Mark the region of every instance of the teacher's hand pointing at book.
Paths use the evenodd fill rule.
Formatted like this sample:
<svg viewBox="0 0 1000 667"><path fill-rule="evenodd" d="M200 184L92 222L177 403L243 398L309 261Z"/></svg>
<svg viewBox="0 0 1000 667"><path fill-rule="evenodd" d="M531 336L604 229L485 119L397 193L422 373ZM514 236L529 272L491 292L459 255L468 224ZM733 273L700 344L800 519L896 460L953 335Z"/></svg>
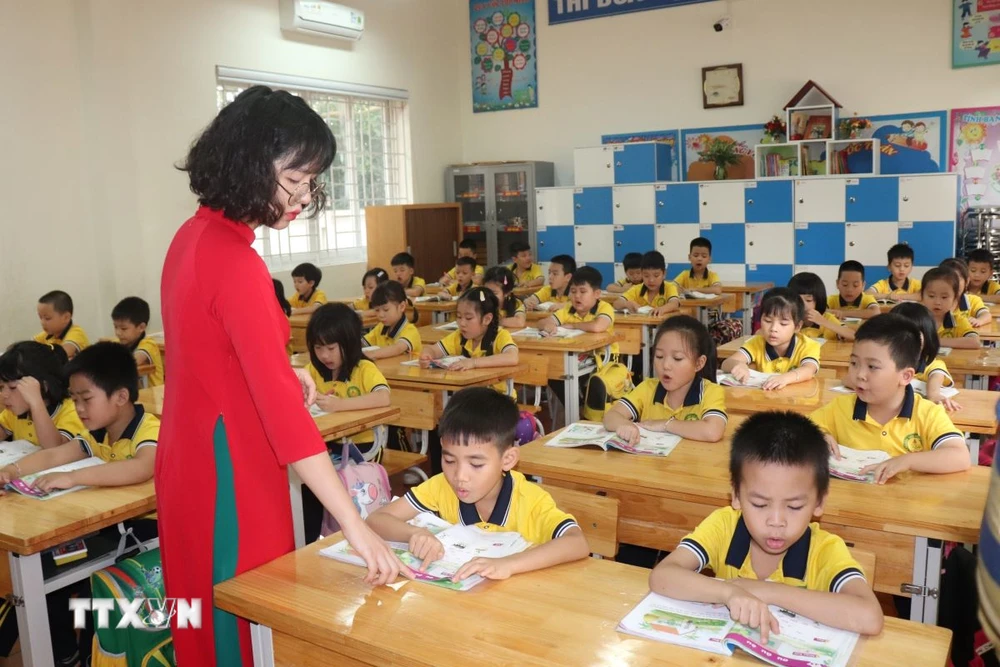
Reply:
<svg viewBox="0 0 1000 667"><path fill-rule="evenodd" d="M413 580L413 574L398 558L388 545L366 525L359 515L356 520L342 527L342 531L349 543L364 561L368 569L368 574L364 577L364 582L377 586L391 583L400 575Z"/></svg>
<svg viewBox="0 0 1000 667"><path fill-rule="evenodd" d="M737 585L731 583L732 589L725 603L729 610L732 619L746 626L759 629L762 643L766 645L770 632L779 633L780 629L778 622L772 615L766 603Z"/></svg>

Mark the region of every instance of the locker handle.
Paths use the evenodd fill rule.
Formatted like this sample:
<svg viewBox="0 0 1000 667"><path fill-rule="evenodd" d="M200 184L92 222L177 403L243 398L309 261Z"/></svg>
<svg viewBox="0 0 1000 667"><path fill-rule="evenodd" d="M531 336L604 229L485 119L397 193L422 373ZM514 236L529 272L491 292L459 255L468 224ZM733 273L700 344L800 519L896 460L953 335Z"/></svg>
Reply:
<svg viewBox="0 0 1000 667"><path fill-rule="evenodd" d="M538 208L538 210L543 210L544 208L544 206L543 205L539 205Z"/></svg>
<svg viewBox="0 0 1000 667"><path fill-rule="evenodd" d="M577 244L578 246L582 246L582 242L578 241Z"/></svg>
<svg viewBox="0 0 1000 667"><path fill-rule="evenodd" d="M908 196L903 196L902 200L905 202L908 202L909 200Z"/></svg>
<svg viewBox="0 0 1000 667"><path fill-rule="evenodd" d="M751 240L749 243L750 246L753 246L754 244L753 240L752 242Z"/></svg>
<svg viewBox="0 0 1000 667"><path fill-rule="evenodd" d="M800 198L798 201L799 204L804 204L804 199Z"/></svg>
<svg viewBox="0 0 1000 667"><path fill-rule="evenodd" d="M751 205L751 207L754 203L754 200L752 199L748 199L747 201L747 205Z"/></svg>
<svg viewBox="0 0 1000 667"><path fill-rule="evenodd" d="M659 201L658 204L659 207L663 207L664 206L664 202L663 201Z"/></svg>
<svg viewBox="0 0 1000 667"><path fill-rule="evenodd" d="M804 247L805 243L805 242L801 240L798 242L798 246L800 247Z"/></svg>
<svg viewBox="0 0 1000 667"><path fill-rule="evenodd" d="M620 208L620 203L615 203L615 208Z"/></svg>
<svg viewBox="0 0 1000 667"><path fill-rule="evenodd" d="M538 242L540 246L544 246L546 241L542 240Z"/></svg>
<svg viewBox="0 0 1000 667"><path fill-rule="evenodd" d="M619 241L615 243L617 247L621 247L623 242Z"/></svg>
<svg viewBox="0 0 1000 667"><path fill-rule="evenodd" d="M702 206L707 206L708 201L703 201L701 202Z"/></svg>
<svg viewBox="0 0 1000 667"><path fill-rule="evenodd" d="M664 241L660 241L659 244L660 246L664 246L665 244L665 242Z"/></svg>
<svg viewBox="0 0 1000 667"><path fill-rule="evenodd" d="M583 207L579 203L575 205L575 208L579 210L580 209Z"/></svg>
<svg viewBox="0 0 1000 667"><path fill-rule="evenodd" d="M607 163L606 166L606 168L610 169L612 165L610 164L612 163Z"/></svg>
<svg viewBox="0 0 1000 667"><path fill-rule="evenodd" d="M850 197L849 199L849 203L854 204L852 203L856 203L856 198L854 197Z"/></svg>
<svg viewBox="0 0 1000 667"><path fill-rule="evenodd" d="M854 247L855 246L855 242L854 241L850 241L849 244L850 247Z"/></svg>
<svg viewBox="0 0 1000 667"><path fill-rule="evenodd" d="M617 161L616 164L617 167L621 167L622 166L622 162L621 161Z"/></svg>

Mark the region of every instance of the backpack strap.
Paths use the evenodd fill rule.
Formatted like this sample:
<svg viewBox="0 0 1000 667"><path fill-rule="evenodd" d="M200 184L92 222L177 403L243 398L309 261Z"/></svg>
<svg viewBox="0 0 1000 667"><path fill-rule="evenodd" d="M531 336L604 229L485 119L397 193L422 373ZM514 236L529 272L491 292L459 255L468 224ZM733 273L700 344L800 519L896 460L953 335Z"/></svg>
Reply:
<svg viewBox="0 0 1000 667"><path fill-rule="evenodd" d="M342 470L348 465L348 461L356 464L360 464L365 462L364 456L351 440L345 438L343 444L341 459L337 467L338 471Z"/></svg>

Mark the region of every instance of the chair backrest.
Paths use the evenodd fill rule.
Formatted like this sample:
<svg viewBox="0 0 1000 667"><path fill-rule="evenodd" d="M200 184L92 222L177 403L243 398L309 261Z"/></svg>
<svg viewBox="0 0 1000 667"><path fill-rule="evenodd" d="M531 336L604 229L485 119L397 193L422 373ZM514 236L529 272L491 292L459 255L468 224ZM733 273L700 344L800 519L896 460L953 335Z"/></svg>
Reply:
<svg viewBox="0 0 1000 667"><path fill-rule="evenodd" d="M876 557L874 553L853 547L848 547L852 556L861 566L870 586L873 586L876 578Z"/></svg>
<svg viewBox="0 0 1000 667"><path fill-rule="evenodd" d="M519 365L522 369L514 377L514 382L531 386L542 387L546 386L548 381L547 373L548 367L548 360L543 354L533 354L522 351L519 355Z"/></svg>
<svg viewBox="0 0 1000 667"><path fill-rule="evenodd" d="M606 497L565 488L546 485L541 485L552 496L557 506L562 510L573 515L588 541L592 553L609 558L615 557L618 549L618 540L617 525L619 513L619 499Z"/></svg>

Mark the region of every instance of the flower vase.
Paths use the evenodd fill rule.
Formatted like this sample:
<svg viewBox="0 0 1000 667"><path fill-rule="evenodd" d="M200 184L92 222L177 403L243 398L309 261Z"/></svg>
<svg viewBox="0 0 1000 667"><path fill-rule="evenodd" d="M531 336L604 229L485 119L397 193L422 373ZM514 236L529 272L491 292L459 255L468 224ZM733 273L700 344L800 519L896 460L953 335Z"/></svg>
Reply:
<svg viewBox="0 0 1000 667"><path fill-rule="evenodd" d="M727 170L726 166L722 165L716 164L714 171L714 176L715 180L723 180L727 179Z"/></svg>
<svg viewBox="0 0 1000 667"><path fill-rule="evenodd" d="M857 139L861 138L860 133L858 130L851 130L849 134L849 139Z"/></svg>

